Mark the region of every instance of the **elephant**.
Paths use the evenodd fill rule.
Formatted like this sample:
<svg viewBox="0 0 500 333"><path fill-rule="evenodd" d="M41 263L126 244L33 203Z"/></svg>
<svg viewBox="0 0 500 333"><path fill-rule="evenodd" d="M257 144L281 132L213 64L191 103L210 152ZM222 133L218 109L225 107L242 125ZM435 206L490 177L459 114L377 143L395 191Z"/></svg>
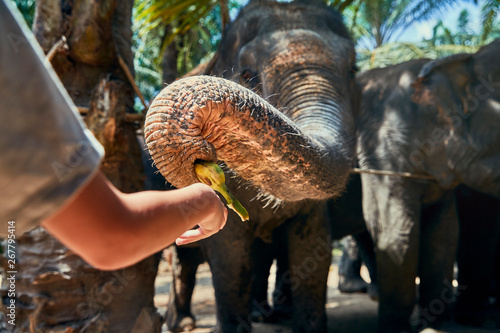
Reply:
<svg viewBox="0 0 500 333"><path fill-rule="evenodd" d="M362 73L356 78L362 89L363 99L356 128L358 161L360 168L393 171L394 175L362 174L362 182L364 219L375 243L376 249L379 295L379 330L383 333L408 331L438 325L449 316L449 305L454 302L452 279L453 263L456 256L458 228L454 195L454 188L459 184L464 184L476 190L498 197L500 193L500 65L496 59L500 49L500 39L472 54L459 54L436 60L420 59ZM417 275L419 279L418 315L412 315L416 300L415 279ZM398 172L410 172L413 178L402 177ZM458 295L464 290L459 286L456 291Z"/></svg>
<svg viewBox="0 0 500 333"><path fill-rule="evenodd" d="M344 251L338 267L339 271L339 283L338 287L341 292L350 293L360 291L368 293L373 300L378 299L376 278L377 279L375 259L374 246L372 239L366 228L366 224L363 216L362 203L362 199L361 178L359 174L352 174L350 178L347 186L341 197L328 201L331 236L333 240L345 238L344 243ZM364 262L370 275L371 283L367 285L360 275L361 261Z"/></svg>
<svg viewBox="0 0 500 333"><path fill-rule="evenodd" d="M344 258L344 265L339 264L339 276L341 272L341 266L345 269L342 273L343 281L339 283L339 287L350 287L353 283L359 287L360 279L372 299L378 299L376 277L375 255L373 242L366 228L361 205L361 180L359 175L352 174L342 196L327 202L328 212L328 218L332 240L338 240L347 236L355 240L356 251L364 261L370 275L371 283L367 285L359 274L360 263L357 267L357 276L349 266L353 264ZM255 321L287 323L292 315L288 301L291 287L288 280L287 284L286 272L289 270L286 251L287 247L286 240L279 236L283 234L278 227L273 233L273 243L266 245L261 243L256 252L260 262L254 276L252 300L254 317ZM273 308L268 303L268 283L269 271L275 258L277 265L276 280L273 293Z"/></svg>
<svg viewBox="0 0 500 333"><path fill-rule="evenodd" d="M292 316L291 292L290 284L286 277L285 273L289 270L287 256L287 245L282 232L283 225L273 230L272 242L268 243L259 239L255 240L252 253L254 265L251 300L252 308L252 321L257 322L275 323L277 322L287 324ZM373 243L366 229L361 204L361 180L359 175L352 175L341 197L327 202L329 225L332 240L340 239L348 235L352 235L359 245L359 251L368 268L372 280L368 288L369 295L374 299L378 299L376 281L375 254L373 248ZM169 330L176 332L190 330L197 326L191 310L191 299L195 284L197 267L206 260L199 248L191 246L176 247L177 254L173 271L173 287L170 294L170 300L165 317ZM276 259L278 266L275 289L273 293L273 307L268 302L268 285L269 271L274 259ZM152 179L147 183L154 183L153 189L160 189L165 186L165 182ZM155 168L147 174L155 175ZM144 169L152 168L148 163Z"/></svg>
<svg viewBox="0 0 500 333"><path fill-rule="evenodd" d="M341 293L367 293L374 300L378 300L378 294L376 280L377 279L376 272L375 256L373 250L373 242L369 233L366 231L359 234L351 235L346 236L343 240L343 253L340 260L338 268L339 279L338 288ZM370 276L370 283L367 283L362 277L360 272L363 262L367 268Z"/></svg>
<svg viewBox="0 0 500 333"><path fill-rule="evenodd" d="M295 332L326 332L326 284L331 258L331 250L328 227L326 201L342 193L355 160L354 113L358 106L359 92L355 80L355 53L353 44L339 14L318 1L283 3L256 0L249 3L227 29L216 57L209 67L212 76L196 76L175 81L160 92L151 105L145 118L144 133L146 144L157 167L168 182L177 187L182 187L198 181L194 169L196 161L218 161L227 172L227 186L250 212L250 222L243 222L231 212L225 227L218 234L199 242L212 270L217 312L216 332L250 332L251 291L253 264L252 252L256 238L270 242L273 230L283 224L282 232L288 246L287 252L290 270L286 272L286 278L291 284L293 307L293 326ZM187 219L194 206L183 211Z"/></svg>

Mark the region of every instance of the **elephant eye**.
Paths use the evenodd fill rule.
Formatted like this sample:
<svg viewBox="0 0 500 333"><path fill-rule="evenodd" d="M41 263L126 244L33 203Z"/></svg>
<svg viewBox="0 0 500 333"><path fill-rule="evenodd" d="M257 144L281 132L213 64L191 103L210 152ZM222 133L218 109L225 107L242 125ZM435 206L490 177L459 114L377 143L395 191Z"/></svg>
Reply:
<svg viewBox="0 0 500 333"><path fill-rule="evenodd" d="M350 74L351 78L354 78L356 74L359 70L359 68L355 65L353 66L352 66L350 70Z"/></svg>
<svg viewBox="0 0 500 333"><path fill-rule="evenodd" d="M259 83L258 73L257 72L247 68L241 71L239 81L240 84L245 86L251 88L251 89L256 88Z"/></svg>

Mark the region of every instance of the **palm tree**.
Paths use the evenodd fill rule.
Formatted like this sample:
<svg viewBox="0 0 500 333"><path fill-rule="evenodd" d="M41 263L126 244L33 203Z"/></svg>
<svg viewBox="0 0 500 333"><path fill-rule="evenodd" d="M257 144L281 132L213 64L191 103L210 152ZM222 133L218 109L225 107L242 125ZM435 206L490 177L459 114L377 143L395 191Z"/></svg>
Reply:
<svg viewBox="0 0 500 333"><path fill-rule="evenodd" d="M477 32L470 27L469 16L470 16L469 12L465 9L460 13L457 24L457 30L453 32L440 20L433 29L433 36L428 41L434 45L442 45L449 44L458 45L479 46L487 44L500 35L500 23L496 18L498 14L500 4L500 0L486 0L481 9L481 30ZM492 3L497 3L493 7Z"/></svg>
<svg viewBox="0 0 500 333"><path fill-rule="evenodd" d="M208 62L214 53L225 27L229 22L229 12L242 6L237 0L203 0L199 1L167 0L140 1L136 0L133 19L136 80L145 98L149 100L157 94L162 87L195 68L201 62ZM141 103L136 102L136 109L142 109Z"/></svg>
<svg viewBox="0 0 500 333"><path fill-rule="evenodd" d="M500 0L484 0L481 10L481 25L482 27L481 40L483 44L486 44L488 40L491 40L495 37L500 37L500 22L497 20L500 16ZM474 1L477 3L477 0Z"/></svg>
<svg viewBox="0 0 500 333"><path fill-rule="evenodd" d="M361 4L364 0L324 0L325 4L337 10L342 13L348 8L356 4L357 5Z"/></svg>
<svg viewBox="0 0 500 333"><path fill-rule="evenodd" d="M482 6L483 28L479 36L470 26L469 19L469 13L465 10L461 12L457 24L457 31L452 32L440 19L433 29L433 35L430 39L415 43L405 43L393 41L403 30L418 22L426 20L436 15L456 1L449 0L431 2L419 0L393 1L381 0L358 3L348 8L346 13L351 23L351 29L357 42L358 65L362 70L394 64L421 57L436 58L462 52L475 52L482 45L492 40L495 36L499 36L499 24L495 18L498 14L498 0L485 0Z"/></svg>
<svg viewBox="0 0 500 333"><path fill-rule="evenodd" d="M226 26L230 20L230 14L236 12L246 2L239 0L203 0L199 1L169 0L140 1L136 0L134 12L134 40L136 51L135 63L139 85L146 98L151 98L164 83L169 83L193 69L200 63L205 63L209 61L215 52ZM356 3L360 3L364 0L321 0L329 6L341 12ZM162 78L153 73L163 72Z"/></svg>
<svg viewBox="0 0 500 333"><path fill-rule="evenodd" d="M427 41L422 41L417 43L403 42L399 42L387 43L374 49L357 49L357 65L361 71L368 70L374 68L385 67L414 59L425 58L435 59L458 53L475 53L479 48L479 46L473 45L458 45L452 44L434 45Z"/></svg>
<svg viewBox="0 0 500 333"><path fill-rule="evenodd" d="M236 0L155 0L153 1L136 1L134 13L134 26L137 31L137 36L147 43L157 44L159 39L161 51L155 53L155 61L158 65L168 48L172 47L177 51L172 53L179 58L171 63L177 67L166 69L181 75L190 70L208 53L213 52L219 39L225 27L229 22L229 13L231 9L241 6Z"/></svg>
<svg viewBox="0 0 500 333"><path fill-rule="evenodd" d="M445 8L456 1L454 0L439 0L435 1L423 0L374 0L372 1L364 1L348 8L348 15L351 19L351 29L356 37L359 44L364 48L371 49L379 47L391 41L406 29L410 27L414 24L431 18L438 14Z"/></svg>

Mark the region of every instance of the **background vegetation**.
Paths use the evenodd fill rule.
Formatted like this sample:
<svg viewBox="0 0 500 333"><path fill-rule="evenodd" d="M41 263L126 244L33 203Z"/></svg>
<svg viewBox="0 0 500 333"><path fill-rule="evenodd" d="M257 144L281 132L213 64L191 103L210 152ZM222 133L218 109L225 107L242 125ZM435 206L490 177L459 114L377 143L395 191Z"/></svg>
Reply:
<svg viewBox="0 0 500 333"><path fill-rule="evenodd" d="M474 52L480 47L500 37L500 0L470 0L481 12L480 26L472 26L470 13L465 9L461 12L457 23L453 26L447 26L441 18L452 8L461 6L468 1L460 0L398 0L322 0L329 6L341 11L357 45L358 67L362 70L389 65L421 57L436 58L462 52ZM136 0L134 9L133 36L136 81L147 100L153 98L163 85L170 82L194 69L198 64L209 61L216 49L226 26L236 15L239 9L246 4L246 0ZM398 41L401 34L414 28L416 23L439 18L432 30L433 34L430 38L411 43ZM33 23L35 0L14 0L29 25ZM142 109L138 103L137 108Z"/></svg>

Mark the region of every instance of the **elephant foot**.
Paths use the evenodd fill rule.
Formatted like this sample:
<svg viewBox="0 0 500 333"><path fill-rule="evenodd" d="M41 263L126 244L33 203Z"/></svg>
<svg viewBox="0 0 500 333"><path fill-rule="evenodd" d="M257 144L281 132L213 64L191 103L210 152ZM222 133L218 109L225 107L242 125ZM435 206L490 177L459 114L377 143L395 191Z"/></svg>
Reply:
<svg viewBox="0 0 500 333"><path fill-rule="evenodd" d="M338 287L341 293L366 293L368 289L368 283L361 278L348 278L340 274L339 279L339 283Z"/></svg>
<svg viewBox="0 0 500 333"><path fill-rule="evenodd" d="M375 283L370 283L367 288L367 292L370 298L374 301L379 301L379 294L378 285Z"/></svg>
<svg viewBox="0 0 500 333"><path fill-rule="evenodd" d="M270 305L266 302L263 303L265 304L262 304L254 305L251 313L250 316L252 322L265 322L266 318L267 318L272 315L273 310L272 309Z"/></svg>
<svg viewBox="0 0 500 333"><path fill-rule="evenodd" d="M292 314L278 311L273 311L271 315L269 317L265 318L264 323L276 324L280 324L287 325L292 324L293 320Z"/></svg>
<svg viewBox="0 0 500 333"><path fill-rule="evenodd" d="M490 304L486 304L474 305L476 304L462 305L458 302L454 312L454 321L462 325L467 326L491 330L496 330L500 328L500 312L497 308Z"/></svg>
<svg viewBox="0 0 500 333"><path fill-rule="evenodd" d="M285 302L281 304L276 304L271 315L265 322L268 323L291 324L293 321L293 307L291 303L292 302Z"/></svg>
<svg viewBox="0 0 500 333"><path fill-rule="evenodd" d="M174 316L171 312L167 311L166 320L167 327L170 332L180 332L191 331L196 328L196 322L194 317L190 312L189 314L177 313L176 312Z"/></svg>
<svg viewBox="0 0 500 333"><path fill-rule="evenodd" d="M244 321L239 321L239 323L237 324L233 322L231 323L222 324L218 322L217 323L210 331L210 333L252 333L253 329L252 328L252 324L248 322Z"/></svg>
<svg viewBox="0 0 500 333"><path fill-rule="evenodd" d="M266 304L264 306L254 307L251 316L252 322L266 323L281 324L291 324L293 319L292 314L293 310L291 306L283 305L278 306L273 309L272 307Z"/></svg>

